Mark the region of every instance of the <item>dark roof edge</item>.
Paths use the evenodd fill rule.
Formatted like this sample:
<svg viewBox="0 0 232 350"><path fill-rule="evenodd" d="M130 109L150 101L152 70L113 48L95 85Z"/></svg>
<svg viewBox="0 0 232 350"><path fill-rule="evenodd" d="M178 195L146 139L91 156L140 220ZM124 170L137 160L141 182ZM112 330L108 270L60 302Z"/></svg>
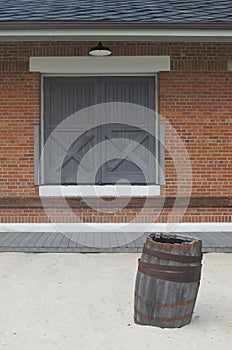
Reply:
<svg viewBox="0 0 232 350"><path fill-rule="evenodd" d="M85 22L63 21L19 21L1 22L0 20L0 30L29 30L36 29L34 30L47 29L121 29L183 29L214 30L227 30L232 29L232 22L170 22L129 22Z"/></svg>

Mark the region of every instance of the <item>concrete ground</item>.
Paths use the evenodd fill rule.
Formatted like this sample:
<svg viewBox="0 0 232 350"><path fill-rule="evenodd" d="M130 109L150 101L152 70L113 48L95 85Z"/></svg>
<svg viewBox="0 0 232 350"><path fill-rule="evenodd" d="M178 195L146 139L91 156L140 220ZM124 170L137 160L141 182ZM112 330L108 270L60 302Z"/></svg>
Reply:
<svg viewBox="0 0 232 350"><path fill-rule="evenodd" d="M134 284L137 267L137 260L140 255L136 253L126 254L55 254L0 253L0 350L7 350L138 350L152 349L167 350L182 350L221 349L225 350L231 349L232 339L232 254L209 253L204 255L202 280L193 319L191 324L180 329L162 329L155 327L140 326L133 323L133 300Z"/></svg>

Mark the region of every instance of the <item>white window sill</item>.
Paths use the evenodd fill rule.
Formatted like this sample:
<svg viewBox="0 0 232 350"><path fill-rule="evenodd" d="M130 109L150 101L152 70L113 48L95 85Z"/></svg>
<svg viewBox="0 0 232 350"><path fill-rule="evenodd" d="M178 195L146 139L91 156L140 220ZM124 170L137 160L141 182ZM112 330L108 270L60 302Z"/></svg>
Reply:
<svg viewBox="0 0 232 350"><path fill-rule="evenodd" d="M39 186L39 195L42 197L105 197L145 197L156 196L160 195L160 186L156 185L146 185L142 186L136 185L132 186L124 185L78 185L79 186L71 185L66 186L64 185L60 186L54 185Z"/></svg>

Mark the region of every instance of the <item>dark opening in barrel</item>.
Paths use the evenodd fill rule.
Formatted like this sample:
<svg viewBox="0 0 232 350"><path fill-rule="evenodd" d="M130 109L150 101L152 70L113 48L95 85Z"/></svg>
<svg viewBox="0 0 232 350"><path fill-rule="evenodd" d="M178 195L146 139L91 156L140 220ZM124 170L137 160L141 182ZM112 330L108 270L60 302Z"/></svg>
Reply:
<svg viewBox="0 0 232 350"><path fill-rule="evenodd" d="M161 234L156 236L155 234L151 234L151 237L152 241L156 242L172 244L183 244L189 242L191 242L191 239L185 238L177 238L175 235L174 237Z"/></svg>
<svg viewBox="0 0 232 350"><path fill-rule="evenodd" d="M201 271L202 245L202 241L189 237L153 233L148 236L144 245L142 255L139 261L138 269L135 286L134 315L135 322L139 324L157 326L163 328L172 328L181 327L191 322L193 312L199 287Z"/></svg>

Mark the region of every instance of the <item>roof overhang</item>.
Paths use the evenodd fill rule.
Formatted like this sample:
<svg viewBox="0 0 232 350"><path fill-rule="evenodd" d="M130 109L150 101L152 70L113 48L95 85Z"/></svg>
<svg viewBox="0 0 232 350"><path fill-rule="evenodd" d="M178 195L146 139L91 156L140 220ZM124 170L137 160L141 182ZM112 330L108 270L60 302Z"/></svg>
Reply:
<svg viewBox="0 0 232 350"><path fill-rule="evenodd" d="M210 22L205 23L201 22L189 23L156 23L142 22L136 23L132 22L128 23L98 22L59 22L54 21L50 22L40 22L29 21L25 22L0 22L0 41L26 41L43 40L47 41L68 40L83 41L87 40L122 41L217 41L221 42L226 41L232 41L232 23L228 22L220 22L216 23Z"/></svg>

